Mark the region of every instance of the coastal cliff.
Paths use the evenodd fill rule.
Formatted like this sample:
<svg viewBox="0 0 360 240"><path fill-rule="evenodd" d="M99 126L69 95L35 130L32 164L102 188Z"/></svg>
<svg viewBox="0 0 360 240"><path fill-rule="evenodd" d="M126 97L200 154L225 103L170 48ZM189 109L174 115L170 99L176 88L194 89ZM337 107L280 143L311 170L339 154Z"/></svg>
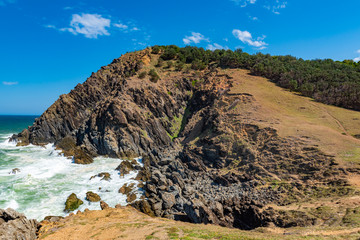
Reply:
<svg viewBox="0 0 360 240"><path fill-rule="evenodd" d="M289 205L326 198L350 197L360 195L349 179L349 175L359 176L359 165L341 165L336 154L330 153L310 134L311 130L298 128L309 135L284 134L280 123L284 120L262 105L258 95L243 90L244 81L257 81L260 77L250 76L247 71L234 68L224 68L214 63L204 67L197 67L190 63L181 65L174 59L163 55L163 50L148 49L126 54L93 74L82 84L78 84L69 94L63 95L27 129L11 138L20 145L34 144L41 145L52 143L66 155L74 157L75 163L90 164L93 157L100 155L125 159L142 157L144 165L136 180L144 182L145 198L131 204L136 208L149 215L196 223L208 223L243 229L253 229L258 227L274 225L281 227L308 226L327 222L322 215L309 214L312 210L285 208ZM333 136L346 139L356 145L358 140L335 131ZM335 217L342 209L337 205L332 212Z"/></svg>

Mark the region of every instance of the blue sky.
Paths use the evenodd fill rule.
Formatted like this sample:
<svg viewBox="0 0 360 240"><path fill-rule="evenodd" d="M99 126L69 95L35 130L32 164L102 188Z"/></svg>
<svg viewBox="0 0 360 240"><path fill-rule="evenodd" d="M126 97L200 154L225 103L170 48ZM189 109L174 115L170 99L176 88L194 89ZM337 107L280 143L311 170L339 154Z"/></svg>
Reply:
<svg viewBox="0 0 360 240"><path fill-rule="evenodd" d="M60 95L68 92L102 66L108 64L114 59L129 51L145 48L146 46L175 44L181 46L190 45L213 49L219 48L232 49L240 48L249 53L263 52L278 55L291 55L307 59L330 58L337 60L351 59L360 60L360 24L359 17L360 1L356 0L341 1L329 0L238 0L196 1L185 0L181 1L143 0L126 1L116 0L89 1L47 0L0 0L0 114L40 114L54 102Z"/></svg>

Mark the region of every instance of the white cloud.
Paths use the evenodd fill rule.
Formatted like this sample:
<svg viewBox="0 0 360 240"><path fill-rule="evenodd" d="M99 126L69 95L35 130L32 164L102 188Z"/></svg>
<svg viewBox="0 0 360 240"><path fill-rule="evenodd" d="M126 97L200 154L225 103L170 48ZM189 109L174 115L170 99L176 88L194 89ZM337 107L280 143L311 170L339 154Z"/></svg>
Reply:
<svg viewBox="0 0 360 240"><path fill-rule="evenodd" d="M212 51L216 50L217 49L228 49L228 47L226 46L224 47L216 43L212 44L208 44L207 46L207 50L208 49Z"/></svg>
<svg viewBox="0 0 360 240"><path fill-rule="evenodd" d="M256 0L230 0L236 3L238 5L240 5L240 7L245 7L249 4L255 4L256 2Z"/></svg>
<svg viewBox="0 0 360 240"><path fill-rule="evenodd" d="M276 0L274 5L265 5L264 7L269 10L270 10L274 13L276 14L280 14L279 10L282 9L286 8L287 2L282 0L280 1L281 0Z"/></svg>
<svg viewBox="0 0 360 240"><path fill-rule="evenodd" d="M246 31L242 31L237 29L234 29L232 32L235 37L244 43L257 48L261 50L261 49L265 49L268 44L263 41L262 40L266 37L264 36L257 38L257 40L254 40L250 32Z"/></svg>
<svg viewBox="0 0 360 240"><path fill-rule="evenodd" d="M63 28L59 30L62 31L67 31L75 35L80 34L82 34L86 36L84 37L91 38L96 38L99 36L106 35L110 35L110 34L107 29L108 28L110 27L111 20L106 18L103 18L101 15L97 14L86 14L82 13L81 15L77 14L73 14L72 17L69 28Z"/></svg>
<svg viewBox="0 0 360 240"><path fill-rule="evenodd" d="M258 19L258 17L255 17L249 16L250 19L254 21L257 21Z"/></svg>
<svg viewBox="0 0 360 240"><path fill-rule="evenodd" d="M112 25L114 25L114 26L120 29L124 30L128 29L128 25L127 25L120 23L116 23Z"/></svg>
<svg viewBox="0 0 360 240"><path fill-rule="evenodd" d="M54 29L56 29L56 26L49 24L44 26L47 28Z"/></svg>
<svg viewBox="0 0 360 240"><path fill-rule="evenodd" d="M184 38L183 39L184 44L188 45L192 42L196 44L202 41L210 41L202 35L202 34L194 32L193 31L191 36L187 36Z"/></svg>
<svg viewBox="0 0 360 240"><path fill-rule="evenodd" d="M355 62L359 62L360 61L360 57L357 57L352 60ZM360 49L355 52L359 54L360 54Z"/></svg>
<svg viewBox="0 0 360 240"><path fill-rule="evenodd" d="M133 31L139 31L140 29L136 27L134 27L130 30Z"/></svg>
<svg viewBox="0 0 360 240"><path fill-rule="evenodd" d="M2 81L3 85L9 85L7 86L16 85L19 83L17 82L13 82L3 81L3 83Z"/></svg>

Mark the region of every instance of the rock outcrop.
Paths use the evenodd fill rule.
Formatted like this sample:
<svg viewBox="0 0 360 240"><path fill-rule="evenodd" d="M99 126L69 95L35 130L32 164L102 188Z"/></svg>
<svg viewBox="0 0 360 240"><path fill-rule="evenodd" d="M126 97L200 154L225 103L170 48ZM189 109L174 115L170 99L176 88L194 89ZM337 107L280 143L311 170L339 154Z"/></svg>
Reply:
<svg viewBox="0 0 360 240"><path fill-rule="evenodd" d="M86 200L90 201L91 202L99 202L101 199L101 197L97 194L90 191L86 193Z"/></svg>
<svg viewBox="0 0 360 240"><path fill-rule="evenodd" d="M77 85L69 94L63 95L30 127L12 138L21 145L30 143L40 145L53 142L68 156L73 156L78 163L90 163L93 156L103 155L125 159L130 159L141 156L144 166L135 179L146 182L144 187L146 199L133 202L136 198L135 194L128 195L128 200L133 206L150 215L198 223L209 223L245 229L251 229L272 223L279 227L310 225L315 222L314 218L303 214L276 210L266 206L270 203L280 206L326 192L331 194L340 189L347 192L347 182L343 177L346 171L337 166L334 157L324 153L317 148L306 144L300 140L280 137L275 129L247 123L242 117L241 105L255 106L256 99L246 93L228 93L233 85L233 77L222 73L214 65L202 71L185 70L181 71L166 70L154 66L160 55L151 54L151 48L134 53L127 54L92 75L85 83ZM119 167L120 174L126 174L137 166L125 160ZM139 75L139 71L157 71L160 79L155 81ZM126 192L125 186L120 192Z"/></svg>
<svg viewBox="0 0 360 240"><path fill-rule="evenodd" d="M73 211L79 208L79 206L83 204L83 201L77 197L78 196L74 193L70 194L72 195L69 195L65 203L65 207L64 211L67 212Z"/></svg>
<svg viewBox="0 0 360 240"><path fill-rule="evenodd" d="M40 224L36 220L32 219L27 219L24 214L19 213L12 209L10 208L5 210L0 208L0 240L32 240L37 239L36 233Z"/></svg>

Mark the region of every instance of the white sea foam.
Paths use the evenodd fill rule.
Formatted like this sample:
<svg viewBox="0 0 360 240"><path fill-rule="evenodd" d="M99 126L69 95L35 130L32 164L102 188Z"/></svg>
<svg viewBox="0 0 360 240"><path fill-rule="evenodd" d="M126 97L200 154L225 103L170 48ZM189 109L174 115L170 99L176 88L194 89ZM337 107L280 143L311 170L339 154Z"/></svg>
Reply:
<svg viewBox="0 0 360 240"><path fill-rule="evenodd" d="M138 173L134 171L122 178L119 176L119 172L115 170L122 160L109 158L99 157L94 159L94 163L87 165L80 165L72 163L72 160L60 155L59 151L55 150L52 144L49 144L44 147L30 145L16 148L16 144L7 141L7 136L0 136L0 149L5 156L0 161L0 208L12 207L23 213L30 218L34 218L41 220L48 215L66 215L63 210L66 199L71 193L75 193L85 203L78 209L82 211L86 208L93 210L100 209L99 202L91 203L85 200L86 192L92 191L100 195L101 199L113 207L117 204L126 205L126 196L117 192L124 183L138 183L134 179ZM90 177L102 172L107 172L111 174L111 181L100 180L99 176L90 180ZM16 174L9 174L13 168L19 168L20 172ZM141 195L141 189L137 189L136 193L139 198Z"/></svg>

